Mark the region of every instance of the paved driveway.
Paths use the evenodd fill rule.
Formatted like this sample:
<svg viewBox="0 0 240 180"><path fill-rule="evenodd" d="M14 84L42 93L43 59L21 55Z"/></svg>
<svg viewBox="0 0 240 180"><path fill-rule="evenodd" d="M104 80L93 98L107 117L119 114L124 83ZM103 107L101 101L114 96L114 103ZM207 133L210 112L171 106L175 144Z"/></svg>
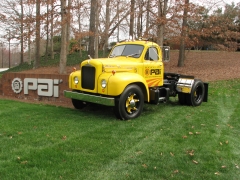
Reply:
<svg viewBox="0 0 240 180"><path fill-rule="evenodd" d="M0 68L0 72L8 70L10 68Z"/></svg>

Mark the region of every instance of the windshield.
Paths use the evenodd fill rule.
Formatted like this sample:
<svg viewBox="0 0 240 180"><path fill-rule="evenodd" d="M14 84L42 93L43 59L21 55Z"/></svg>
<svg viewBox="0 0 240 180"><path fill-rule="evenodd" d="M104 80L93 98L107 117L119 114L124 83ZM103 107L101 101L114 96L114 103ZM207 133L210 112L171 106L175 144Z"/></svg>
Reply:
<svg viewBox="0 0 240 180"><path fill-rule="evenodd" d="M109 56L110 58L120 56L126 56L130 57L139 58L142 52L144 47L141 45L137 45L130 44L126 45L121 45L117 46L114 48Z"/></svg>

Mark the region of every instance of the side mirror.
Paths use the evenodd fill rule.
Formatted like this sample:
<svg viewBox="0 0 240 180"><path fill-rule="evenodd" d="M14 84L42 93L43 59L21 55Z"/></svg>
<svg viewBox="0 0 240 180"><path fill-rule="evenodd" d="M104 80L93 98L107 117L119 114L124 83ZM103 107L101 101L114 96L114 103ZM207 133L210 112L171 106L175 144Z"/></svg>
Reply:
<svg viewBox="0 0 240 180"><path fill-rule="evenodd" d="M161 47L162 49L162 59L165 63L166 62L170 61L170 46L163 46Z"/></svg>

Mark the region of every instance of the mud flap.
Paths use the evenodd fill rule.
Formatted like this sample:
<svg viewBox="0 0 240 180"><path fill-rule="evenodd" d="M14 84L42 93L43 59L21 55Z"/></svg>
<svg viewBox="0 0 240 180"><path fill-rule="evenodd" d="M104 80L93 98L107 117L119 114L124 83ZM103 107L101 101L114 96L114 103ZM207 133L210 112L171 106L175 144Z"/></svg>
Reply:
<svg viewBox="0 0 240 180"><path fill-rule="evenodd" d="M208 102L208 89L209 83L205 83L204 81L204 90L205 90L203 102Z"/></svg>

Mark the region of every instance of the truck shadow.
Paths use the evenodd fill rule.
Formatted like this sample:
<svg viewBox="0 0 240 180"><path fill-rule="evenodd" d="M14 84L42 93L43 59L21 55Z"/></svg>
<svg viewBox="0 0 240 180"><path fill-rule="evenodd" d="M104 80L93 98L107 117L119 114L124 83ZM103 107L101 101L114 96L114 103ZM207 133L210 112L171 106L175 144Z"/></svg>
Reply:
<svg viewBox="0 0 240 180"><path fill-rule="evenodd" d="M114 112L114 108L109 106L106 106L98 104L90 104L85 107L85 108L78 110L74 109L75 112L79 112L84 113L84 115L95 118L95 117L99 118L103 118L107 120L120 120L116 118ZM146 103L144 105L142 114L140 116L148 115L157 112L162 111L162 109L167 108L176 107L174 106L179 106L179 102L174 100L172 100L165 103L154 104Z"/></svg>

